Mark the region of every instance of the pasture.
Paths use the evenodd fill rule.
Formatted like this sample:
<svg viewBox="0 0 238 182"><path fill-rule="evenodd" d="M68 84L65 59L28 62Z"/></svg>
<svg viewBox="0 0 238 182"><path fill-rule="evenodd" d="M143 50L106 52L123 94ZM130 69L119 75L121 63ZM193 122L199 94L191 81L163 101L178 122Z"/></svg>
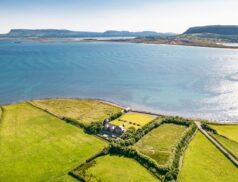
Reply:
<svg viewBox="0 0 238 182"><path fill-rule="evenodd" d="M111 123L115 125L119 126L123 125L125 129L127 129L131 127L134 127L136 129L140 128L151 121L156 118L156 116L147 114L138 113L134 112L130 112L130 113L125 114L120 117L117 119L112 121Z"/></svg>
<svg viewBox="0 0 238 182"><path fill-rule="evenodd" d="M215 138L227 149L238 158L238 143L232 140L230 140L222 136L214 134L211 135Z"/></svg>
<svg viewBox="0 0 238 182"><path fill-rule="evenodd" d="M233 125L235 124L230 125L226 124L222 125L216 124L218 125L212 124L209 125L209 126L217 131L219 135L221 135L227 137L227 138L236 142L238 142L238 125Z"/></svg>
<svg viewBox="0 0 238 182"><path fill-rule="evenodd" d="M223 182L228 181L230 182L237 181L238 177L238 170L210 141L202 134L199 131L191 142L188 147L185 153L183 164L179 177L178 182L199 182L203 181L210 182Z"/></svg>
<svg viewBox="0 0 238 182"><path fill-rule="evenodd" d="M162 125L148 133L134 145L136 149L137 150L145 155L149 156L150 157L156 161L159 165L166 165L170 158L174 147L187 128L187 127L181 125L171 124L162 124Z"/></svg>
<svg viewBox="0 0 238 182"><path fill-rule="evenodd" d="M41 110L34 107L27 103L20 103L18 104L4 106L4 117L1 122L0 127L0 181L14 182L25 181L57 181L72 182L77 180L66 174L71 170L77 166L80 163L89 157L102 150L108 144L92 136L85 134L81 129L66 123L58 118L52 116Z"/></svg>
<svg viewBox="0 0 238 182"><path fill-rule="evenodd" d="M106 156L99 157L83 166L83 167L75 171L74 170L74 174L78 175L91 182L97 181L108 182L116 182L120 181L133 182L153 182L160 181L160 180L156 178L151 174L142 166L133 159L117 156L106 155Z"/></svg>
<svg viewBox="0 0 238 182"><path fill-rule="evenodd" d="M60 117L66 117L74 119L86 124L89 124L93 122L102 121L106 118L107 118L121 111L123 109L122 108L114 106L111 105L98 100L76 99L48 99L44 100L35 100L30 102L32 103L38 107L48 111Z"/></svg>

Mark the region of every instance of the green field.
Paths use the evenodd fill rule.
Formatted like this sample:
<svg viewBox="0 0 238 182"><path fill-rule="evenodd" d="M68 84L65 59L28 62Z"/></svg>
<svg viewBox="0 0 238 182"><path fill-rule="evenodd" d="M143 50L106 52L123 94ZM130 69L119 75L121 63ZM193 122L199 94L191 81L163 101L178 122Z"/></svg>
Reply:
<svg viewBox="0 0 238 182"><path fill-rule="evenodd" d="M86 159L104 148L108 144L92 136L86 134L80 129L64 122L26 103L21 103L19 104L4 106L4 116L0 124L0 181L5 182L27 182L48 181L53 182L58 181L62 181L66 182L75 181L75 179L66 174Z"/></svg>
<svg viewBox="0 0 238 182"><path fill-rule="evenodd" d="M204 136L199 131L189 146L185 153L183 164L179 177L179 182L202 182L200 181L209 182L233 182L237 181L238 177L238 170L219 150Z"/></svg>
<svg viewBox="0 0 238 182"><path fill-rule="evenodd" d="M109 117L121 111L123 109L122 108L110 105L98 100L76 99L48 99L46 100L36 100L32 101L33 104L56 115L60 117L66 117L78 120L79 121L85 123L89 123L99 121L103 121L104 119Z"/></svg>
<svg viewBox="0 0 238 182"><path fill-rule="evenodd" d="M151 121L156 118L156 116L147 114L135 113L136 112L131 112L126 114L125 114L121 116L121 117L117 119L112 121L111 123L118 126L123 125L124 125L124 128L127 129L131 127L135 127L133 128L137 129L143 126Z"/></svg>
<svg viewBox="0 0 238 182"><path fill-rule="evenodd" d="M179 125L171 124L162 124L162 125L155 129L150 132L135 144L135 148L142 153L150 157L156 161L160 165L165 165L168 161L170 159L173 148L177 142L178 140L183 134L187 127Z"/></svg>
<svg viewBox="0 0 238 182"><path fill-rule="evenodd" d="M215 138L227 149L238 158L238 143L234 141L228 139L222 136L214 134L211 135Z"/></svg>
<svg viewBox="0 0 238 182"><path fill-rule="evenodd" d="M219 134L228 138L231 140L238 142L238 125L220 125L210 124L212 125L208 125L217 131L218 133Z"/></svg>
<svg viewBox="0 0 238 182"><path fill-rule="evenodd" d="M108 156L106 156L100 157L86 165L89 166L77 171L75 171L76 175L83 176L86 180L87 181L94 182L98 181L107 182L119 182L117 181L126 182L150 182L161 181L150 174L144 167L143 167L133 159L123 157L106 155Z"/></svg>

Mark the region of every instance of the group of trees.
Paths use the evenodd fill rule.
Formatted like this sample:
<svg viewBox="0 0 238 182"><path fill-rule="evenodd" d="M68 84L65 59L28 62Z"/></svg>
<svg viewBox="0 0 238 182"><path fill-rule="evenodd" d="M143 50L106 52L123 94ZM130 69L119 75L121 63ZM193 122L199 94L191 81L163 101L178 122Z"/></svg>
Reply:
<svg viewBox="0 0 238 182"><path fill-rule="evenodd" d="M123 114L122 110L121 112L119 112L111 116L110 116L109 120L111 121L116 119L123 115Z"/></svg>
<svg viewBox="0 0 238 182"><path fill-rule="evenodd" d="M159 177L164 176L163 181L166 182L176 181L179 169L180 158L192 137L197 128L194 122L189 120L184 119L179 117L165 117L161 119L156 119L150 123L146 125L140 129L136 130L133 128L128 129L120 138L113 140L110 146L110 153L124 156L133 158L136 160L148 169L155 175ZM145 135L154 129L165 123L168 123L182 125L188 127L188 128L184 134L179 140L175 146L170 162L167 165L163 166L158 165L154 160L147 156L134 149L131 145L135 143Z"/></svg>
<svg viewBox="0 0 238 182"><path fill-rule="evenodd" d="M91 134L97 134L101 132L103 128L103 121L96 121L89 124L70 118L63 117L62 119L66 122L78 127L83 128L86 133ZM119 112L115 114L111 116L110 115L109 121L110 121L114 120L118 118L124 113L121 112Z"/></svg>
<svg viewBox="0 0 238 182"><path fill-rule="evenodd" d="M216 130L212 128L208 125L206 123L202 123L201 125L202 129L203 129L210 132L214 134L217 134L217 131Z"/></svg>
<svg viewBox="0 0 238 182"><path fill-rule="evenodd" d="M133 145L135 143L145 135L162 124L162 121L157 119L156 119L151 122L147 124L141 128L137 129L137 130L133 127L129 128L121 137L122 140L123 138L123 142L122 145L129 146L129 145Z"/></svg>
<svg viewBox="0 0 238 182"><path fill-rule="evenodd" d="M165 182L169 182L176 181L178 174L179 169L180 158L187 146L197 128L194 122L183 118L177 117L165 117L156 119L141 128L137 129L133 128L129 128L120 138L112 139L109 148L105 148L104 150L87 160L84 164L80 165L79 168L84 168L83 166L87 164L91 164L91 161L100 156L109 154L116 155L121 155L126 157L133 158L149 170L156 176L161 179ZM179 140L175 146L171 157L170 162L163 166L157 164L157 162L151 158L141 153L135 149L132 145L134 144L144 136L152 130L166 123L181 125L188 127L188 128L184 134ZM102 130L103 126L103 122L94 122L88 125L86 125L75 120L67 118L64 118L65 121L74 125L76 125L84 129L85 132L92 134L96 134ZM109 120L113 120L118 118L123 114L120 112L110 117ZM73 171L71 176L77 175ZM81 175L81 181L82 179L82 173Z"/></svg>

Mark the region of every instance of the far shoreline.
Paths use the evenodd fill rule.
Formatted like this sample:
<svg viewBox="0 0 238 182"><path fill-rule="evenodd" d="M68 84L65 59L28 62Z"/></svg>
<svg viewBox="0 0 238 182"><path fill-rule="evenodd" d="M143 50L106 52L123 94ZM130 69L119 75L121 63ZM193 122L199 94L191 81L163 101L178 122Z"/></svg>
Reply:
<svg viewBox="0 0 238 182"><path fill-rule="evenodd" d="M94 39L96 40L85 40L80 42L109 42L128 43L142 44L159 45L163 45L178 46L193 47L210 48L228 49L238 49L238 46L226 46L222 44L212 44L208 45L202 44L195 44L191 45L193 44L179 43L159 43L151 41L152 42L148 41L139 41L137 42L132 40L134 39L117 40L112 40L114 39L108 40L98 40Z"/></svg>
<svg viewBox="0 0 238 182"><path fill-rule="evenodd" d="M22 42L20 41L30 41L44 43L53 43L57 42L68 43L88 43L93 42L120 43L129 43L142 44L161 45L181 46L192 47L212 48L227 49L231 49L233 50L238 49L238 46L227 46L223 44L229 43L231 42L219 42L210 44L198 42L177 41L169 41L169 42L162 40L162 43L157 41L161 41L160 39L158 40L151 41L143 38L139 39L135 38L135 39L97 39L101 37L89 38L91 39L83 38L79 40L75 38L63 38L53 37L45 38L35 37L30 37L28 38L0 38L0 41L15 41L16 44L21 44Z"/></svg>

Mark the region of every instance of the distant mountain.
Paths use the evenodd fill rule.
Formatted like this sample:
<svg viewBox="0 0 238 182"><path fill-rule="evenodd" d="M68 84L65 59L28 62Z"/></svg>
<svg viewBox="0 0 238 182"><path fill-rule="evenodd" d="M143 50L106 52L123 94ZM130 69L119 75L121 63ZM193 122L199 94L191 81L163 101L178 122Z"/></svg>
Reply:
<svg viewBox="0 0 238 182"><path fill-rule="evenodd" d="M167 36L176 35L173 33L160 33L152 31L147 31L137 32L121 31L107 31L102 34L105 36L124 36L139 37L151 37L156 36L154 37L159 36Z"/></svg>
<svg viewBox="0 0 238 182"><path fill-rule="evenodd" d="M161 33L150 31L137 32L121 31L114 31L114 30L103 32L91 32L63 30L53 29L38 29L34 30L30 29L12 29L9 33L1 35L3 37L19 38L36 37L48 38L53 37L57 37L61 38L66 37L148 37L155 36L160 37L176 35L173 33Z"/></svg>
<svg viewBox="0 0 238 182"><path fill-rule="evenodd" d="M185 32L182 34L211 34L228 35L238 35L238 26L236 25L211 25L207 26L193 27L190 28Z"/></svg>
<svg viewBox="0 0 238 182"><path fill-rule="evenodd" d="M34 30L30 29L13 29L8 33L3 36L10 37L78 37L83 36L81 37L94 36L99 36L100 34L101 33L93 32L80 32L67 30L49 29L38 29Z"/></svg>

